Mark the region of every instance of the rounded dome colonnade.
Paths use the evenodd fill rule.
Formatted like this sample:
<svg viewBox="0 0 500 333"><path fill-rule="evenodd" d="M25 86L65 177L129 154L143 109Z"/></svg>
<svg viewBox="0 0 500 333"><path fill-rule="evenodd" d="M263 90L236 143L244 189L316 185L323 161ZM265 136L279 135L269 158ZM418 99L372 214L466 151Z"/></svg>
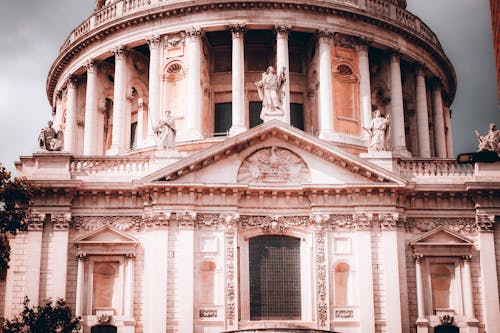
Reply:
<svg viewBox="0 0 500 333"><path fill-rule="evenodd" d="M284 69L287 78L283 96L284 121L307 132L356 152L366 151L368 142L364 129L369 126L374 108L391 117L391 149L398 156L449 157L453 156L450 123L450 106L456 90L456 75L435 34L419 19L407 11L405 0L250 1L99 0L93 14L72 32L63 45L47 79L47 95L54 108L55 127L63 129L65 138L65 150L77 155L105 155L142 154L154 145L154 128L162 118L166 110L171 110L176 122L178 150L193 151L258 125L261 105L255 84L269 65Z"/></svg>

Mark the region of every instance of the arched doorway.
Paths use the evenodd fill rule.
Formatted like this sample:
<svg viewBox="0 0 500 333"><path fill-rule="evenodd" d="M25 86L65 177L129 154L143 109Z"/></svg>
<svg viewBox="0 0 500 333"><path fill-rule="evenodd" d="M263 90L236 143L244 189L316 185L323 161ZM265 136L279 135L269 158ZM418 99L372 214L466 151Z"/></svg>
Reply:
<svg viewBox="0 0 500 333"><path fill-rule="evenodd" d="M442 325L435 327L434 332L437 333L459 333L459 328L455 326L447 325Z"/></svg>
<svg viewBox="0 0 500 333"><path fill-rule="evenodd" d="M91 333L117 333L117 327L110 325L99 325L91 328Z"/></svg>

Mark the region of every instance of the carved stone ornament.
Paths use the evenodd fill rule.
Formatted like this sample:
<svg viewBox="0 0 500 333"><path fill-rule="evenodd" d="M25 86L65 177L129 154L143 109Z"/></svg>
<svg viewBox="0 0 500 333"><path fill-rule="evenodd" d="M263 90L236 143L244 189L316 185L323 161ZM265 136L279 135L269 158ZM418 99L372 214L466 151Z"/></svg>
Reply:
<svg viewBox="0 0 500 333"><path fill-rule="evenodd" d="M309 221L309 217L305 216L292 216L288 217L278 216L241 216L240 219L242 228L253 227L260 227L265 234L286 234L290 227L306 227Z"/></svg>
<svg viewBox="0 0 500 333"><path fill-rule="evenodd" d="M92 231L97 229L104 225L112 226L114 228L121 231L128 231L133 228L138 230L142 221L142 216L75 216L73 218L73 222L77 230L82 229L86 231Z"/></svg>
<svg viewBox="0 0 500 333"><path fill-rule="evenodd" d="M447 315L440 316L439 318L442 324L445 325L453 325L454 321L454 317L450 315L446 314Z"/></svg>
<svg viewBox="0 0 500 333"><path fill-rule="evenodd" d="M68 230L72 220L72 216L70 212L66 212L68 213L62 213L55 215L52 216L52 221L54 230Z"/></svg>
<svg viewBox="0 0 500 333"><path fill-rule="evenodd" d="M353 220L352 215L336 215L331 217L330 224L333 230L336 231L346 231L353 230L354 228Z"/></svg>
<svg viewBox="0 0 500 333"><path fill-rule="evenodd" d="M474 225L474 229L479 232L494 232L494 226L495 222L494 215L492 216L488 215L485 213L478 212L476 215L475 223Z"/></svg>
<svg viewBox="0 0 500 333"><path fill-rule="evenodd" d="M225 308L227 324L229 326L233 325L235 318L236 305L235 296L235 265L234 261L235 257L235 237L236 233L234 228L229 228L225 235L225 252L224 256L225 289Z"/></svg>
<svg viewBox="0 0 500 333"><path fill-rule="evenodd" d="M39 231L43 230L43 225L45 217L45 214L43 214L35 212L31 212L28 217L28 230L31 231Z"/></svg>
<svg viewBox="0 0 500 333"><path fill-rule="evenodd" d="M234 38L239 38L243 36L246 30L246 28L244 24L235 24L229 26L229 30L231 31Z"/></svg>
<svg viewBox="0 0 500 333"><path fill-rule="evenodd" d="M380 228L383 230L396 230L399 225L400 220L402 220L402 216L399 215L399 213L385 213L387 214L382 214L379 216L379 220Z"/></svg>
<svg viewBox="0 0 500 333"><path fill-rule="evenodd" d="M191 38L189 39L200 38L203 34L203 30L202 32L201 28L193 27L192 28L186 29L185 32L186 37Z"/></svg>
<svg viewBox="0 0 500 333"><path fill-rule="evenodd" d="M100 324L108 324L110 323L112 319L112 315L106 313L102 313L98 315L97 316L97 322Z"/></svg>
<svg viewBox="0 0 500 333"><path fill-rule="evenodd" d="M432 230L440 226L444 226L449 229L457 233L467 234L475 232L477 225L473 218L421 218L409 217L405 224L407 231L412 232L416 229L422 232L427 232Z"/></svg>
<svg viewBox="0 0 500 333"><path fill-rule="evenodd" d="M200 309L199 312L199 317L202 318L216 318L218 313L217 309Z"/></svg>
<svg viewBox="0 0 500 333"><path fill-rule="evenodd" d="M357 37L343 34L339 33L335 33L333 36L334 43L335 45L344 47L353 48L357 45Z"/></svg>
<svg viewBox="0 0 500 333"><path fill-rule="evenodd" d="M369 213L355 213L352 220L353 228L357 230L370 230L372 227L373 218L373 214Z"/></svg>
<svg viewBox="0 0 500 333"><path fill-rule="evenodd" d="M186 34L185 32L178 32L180 33L170 34L165 36L164 38L165 42L164 44L165 46L170 48L175 47L180 47L184 45Z"/></svg>
<svg viewBox="0 0 500 333"><path fill-rule="evenodd" d="M237 181L244 183L275 183L302 184L311 182L310 172L304 161L296 154L287 149L273 146L258 150L244 160L238 172Z"/></svg>
<svg viewBox="0 0 500 333"><path fill-rule="evenodd" d="M317 316L320 324L320 328L323 328L327 326L328 318L328 307L327 282L327 278L326 245L326 232L323 230L314 232L314 242L315 264L316 279L317 301Z"/></svg>

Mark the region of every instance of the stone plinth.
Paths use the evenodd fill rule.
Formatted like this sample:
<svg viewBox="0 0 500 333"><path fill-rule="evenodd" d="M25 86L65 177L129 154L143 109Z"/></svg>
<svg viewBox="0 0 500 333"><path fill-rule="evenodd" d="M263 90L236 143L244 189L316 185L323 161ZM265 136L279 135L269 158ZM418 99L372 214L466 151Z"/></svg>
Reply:
<svg viewBox="0 0 500 333"><path fill-rule="evenodd" d="M19 162L15 163L18 176L23 176L30 179L45 180L67 180L71 179L70 169L70 165L72 154L61 152L41 152L33 154L31 157L21 157Z"/></svg>
<svg viewBox="0 0 500 333"><path fill-rule="evenodd" d="M394 171L395 167L395 164L393 160L393 155L391 151L370 151L367 153L361 153L359 156L364 159L368 160L370 162L388 170L393 171Z"/></svg>

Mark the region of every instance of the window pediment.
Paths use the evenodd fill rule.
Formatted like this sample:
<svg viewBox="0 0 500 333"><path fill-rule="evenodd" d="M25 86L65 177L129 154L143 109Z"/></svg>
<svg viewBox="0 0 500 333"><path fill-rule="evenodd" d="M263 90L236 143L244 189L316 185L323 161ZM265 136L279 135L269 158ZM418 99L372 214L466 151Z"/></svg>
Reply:
<svg viewBox="0 0 500 333"><path fill-rule="evenodd" d="M431 256L450 256L455 257L465 255L470 255L472 247L475 244L471 240L441 226L422 235L410 241L410 245L413 249L414 253L418 255Z"/></svg>
<svg viewBox="0 0 500 333"><path fill-rule="evenodd" d="M138 240L124 232L118 230L112 227L105 225L98 229L80 237L75 240L75 244L77 245L79 253L92 254L128 254L130 253L135 254L135 250L138 244Z"/></svg>

